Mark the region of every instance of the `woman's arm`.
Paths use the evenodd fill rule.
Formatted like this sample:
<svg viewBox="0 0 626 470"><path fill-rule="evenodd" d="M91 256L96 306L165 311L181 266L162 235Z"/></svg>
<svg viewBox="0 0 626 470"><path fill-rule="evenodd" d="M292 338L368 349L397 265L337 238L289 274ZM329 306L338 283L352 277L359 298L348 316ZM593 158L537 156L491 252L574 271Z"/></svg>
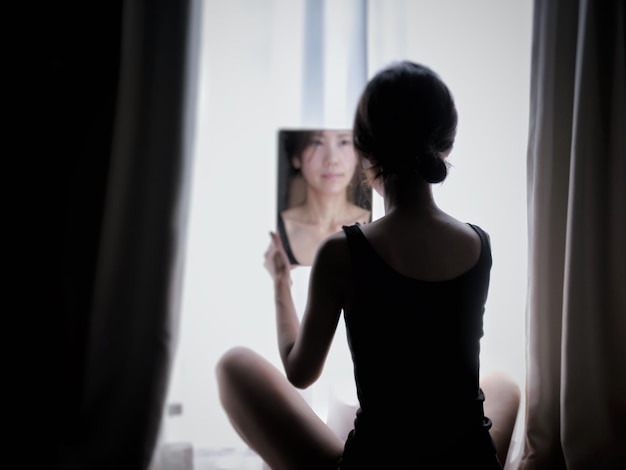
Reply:
<svg viewBox="0 0 626 470"><path fill-rule="evenodd" d="M300 324L295 308L291 292L290 266L278 235L272 234L272 242L265 256L266 260L265 264L274 281L277 335L280 356L288 379L296 387L305 388L312 384L320 375L332 341L342 309L344 296L345 270L347 259L346 239L342 231L325 240L319 247L311 271L306 307Z"/></svg>
<svg viewBox="0 0 626 470"><path fill-rule="evenodd" d="M271 242L265 254L265 266L273 279L276 314L276 321L278 344L281 359L285 366L285 361L296 339L299 327L299 320L295 308L291 291L292 280L290 275L291 267L280 237L277 233L270 232Z"/></svg>

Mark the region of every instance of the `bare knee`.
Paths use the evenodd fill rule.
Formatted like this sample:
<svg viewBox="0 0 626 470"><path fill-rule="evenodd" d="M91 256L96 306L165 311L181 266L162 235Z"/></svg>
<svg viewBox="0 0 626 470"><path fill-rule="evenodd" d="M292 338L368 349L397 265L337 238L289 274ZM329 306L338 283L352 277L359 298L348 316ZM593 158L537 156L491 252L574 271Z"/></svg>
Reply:
<svg viewBox="0 0 626 470"><path fill-rule="evenodd" d="M219 384L223 385L227 383L237 382L242 379L249 370L257 355L251 349L241 346L236 346L226 351L219 359L215 367L215 371L217 378Z"/></svg>
<svg viewBox="0 0 626 470"><path fill-rule="evenodd" d="M254 354L252 350L243 346L236 346L229 349L221 355L216 365L216 371L218 374L232 370L233 368L237 368L244 364L250 356Z"/></svg>
<svg viewBox="0 0 626 470"><path fill-rule="evenodd" d="M519 409L521 397L521 390L514 378L503 372L497 371L481 376L481 386L485 395L485 404L484 402L485 415L489 417L493 424L490 432L495 443L499 459L504 464L506 460Z"/></svg>
<svg viewBox="0 0 626 470"><path fill-rule="evenodd" d="M509 375L501 371L495 371L487 374L481 378L481 387L485 394L487 400L486 404L495 405L500 409L506 409L510 412L517 413L521 398L521 390L516 380Z"/></svg>

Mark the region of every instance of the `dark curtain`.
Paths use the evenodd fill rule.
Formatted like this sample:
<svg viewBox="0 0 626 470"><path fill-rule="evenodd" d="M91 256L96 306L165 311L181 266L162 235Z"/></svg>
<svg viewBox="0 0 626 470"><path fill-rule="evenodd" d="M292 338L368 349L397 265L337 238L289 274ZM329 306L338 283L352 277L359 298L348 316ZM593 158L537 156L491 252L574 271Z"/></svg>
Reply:
<svg viewBox="0 0 626 470"><path fill-rule="evenodd" d="M28 211L40 237L33 249L32 290L22 304L36 314L28 337L36 352L26 366L25 398L30 403L19 433L33 451L19 468L100 469L148 469L158 435L171 366L176 349L180 286L184 250L195 109L195 83L199 25L198 2L187 0L176 2L115 0L106 2L50 2L33 5L34 22L28 22L30 38L26 52L29 96L25 98L31 141L23 143L32 153L37 212Z"/></svg>
<svg viewBox="0 0 626 470"><path fill-rule="evenodd" d="M528 169L529 283L527 312L527 360L525 442L520 468L526 470L536 469L609 470L626 468L626 238L626 3L622 0L535 0L534 17Z"/></svg>

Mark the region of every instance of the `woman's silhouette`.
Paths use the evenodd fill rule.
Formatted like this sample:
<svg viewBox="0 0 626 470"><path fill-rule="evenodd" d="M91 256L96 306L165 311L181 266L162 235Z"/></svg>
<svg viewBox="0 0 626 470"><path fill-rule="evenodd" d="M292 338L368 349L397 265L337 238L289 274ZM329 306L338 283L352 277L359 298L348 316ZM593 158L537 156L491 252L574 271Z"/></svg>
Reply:
<svg viewBox="0 0 626 470"><path fill-rule="evenodd" d="M382 70L368 83L358 103L353 130L354 145L367 178L384 199L385 215L367 225L351 224L322 241L312 265L307 301L301 323L298 319L291 294L291 265L278 235L274 233L264 259L274 285L278 347L285 373L253 351L243 347L232 348L220 360L216 369L223 406L239 435L273 469L318 469L502 468L490 432L492 424L483 407L485 397L479 383L479 353L492 262L489 235L477 225L461 222L437 207L430 186L447 178L446 158L452 149L456 133L457 113L452 95L436 73L422 65L403 60ZM342 311L353 363L359 406L352 429L345 442L320 419L295 388L307 388L320 376ZM510 401L495 388L488 400Z"/></svg>

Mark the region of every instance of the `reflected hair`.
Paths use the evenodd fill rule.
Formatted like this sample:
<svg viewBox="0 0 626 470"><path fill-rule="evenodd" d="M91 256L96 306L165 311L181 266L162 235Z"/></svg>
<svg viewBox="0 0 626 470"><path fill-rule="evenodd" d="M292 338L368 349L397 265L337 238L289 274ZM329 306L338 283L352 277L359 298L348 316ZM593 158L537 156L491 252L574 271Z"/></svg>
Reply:
<svg viewBox="0 0 626 470"><path fill-rule="evenodd" d="M289 176L292 176L300 174L300 170L294 167L292 159L295 157L300 157L315 134L321 132L317 130L297 130L295 131L289 131L284 134L283 146L284 152L288 162Z"/></svg>
<svg viewBox="0 0 626 470"><path fill-rule="evenodd" d="M440 155L451 149L454 143L458 119L454 100L448 88L434 71L423 65L407 61L393 63L376 74L368 83L359 100L353 126L353 136L355 149L374 166L376 178L382 177L384 183L393 178L400 185L413 183L418 176L430 183L441 183L448 175L448 164Z"/></svg>

